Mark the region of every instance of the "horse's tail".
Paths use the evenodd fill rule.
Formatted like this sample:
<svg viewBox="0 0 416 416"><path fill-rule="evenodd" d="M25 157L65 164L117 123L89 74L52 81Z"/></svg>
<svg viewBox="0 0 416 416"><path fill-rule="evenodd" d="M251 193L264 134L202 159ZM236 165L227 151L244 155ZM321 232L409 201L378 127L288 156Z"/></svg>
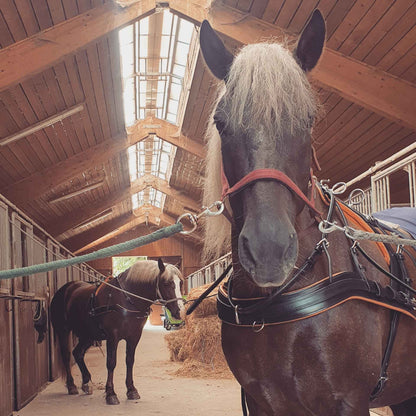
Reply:
<svg viewBox="0 0 416 416"><path fill-rule="evenodd" d="M54 331L54 340L55 344L58 342L59 357L57 361L59 372L63 378L66 373L66 366L69 366L70 358L70 353L69 338L71 330L66 319L66 294L68 287L72 285L75 282L69 282L60 288L54 295L50 305L50 313L51 321Z"/></svg>

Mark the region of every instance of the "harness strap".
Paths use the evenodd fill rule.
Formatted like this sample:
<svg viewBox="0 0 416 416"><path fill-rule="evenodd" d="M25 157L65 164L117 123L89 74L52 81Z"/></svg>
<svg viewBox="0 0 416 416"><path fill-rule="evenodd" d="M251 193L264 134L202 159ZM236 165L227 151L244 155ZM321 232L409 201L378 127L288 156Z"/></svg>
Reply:
<svg viewBox="0 0 416 416"><path fill-rule="evenodd" d="M245 326L257 326L288 323L308 318L322 313L344 303L349 300L361 300L403 313L416 320L415 302L411 298L402 296L400 292L395 290L390 286L382 287L376 282L369 280L365 282L357 274L350 272L345 272L335 275L332 281L327 278L308 287L291 292L287 292L274 299L273 303L264 308L249 315L238 313L239 308L243 309L255 305L263 300L263 298L251 299L230 299L225 284L220 287L217 298L217 308L220 319L230 324Z"/></svg>

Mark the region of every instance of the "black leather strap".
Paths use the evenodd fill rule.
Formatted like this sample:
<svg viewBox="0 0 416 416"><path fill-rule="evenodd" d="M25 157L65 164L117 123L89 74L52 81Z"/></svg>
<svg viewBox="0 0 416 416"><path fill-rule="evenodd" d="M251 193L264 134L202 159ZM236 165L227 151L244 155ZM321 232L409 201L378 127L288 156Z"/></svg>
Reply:
<svg viewBox="0 0 416 416"><path fill-rule="evenodd" d="M413 303L411 298L402 296L400 292L393 289L389 286L383 287L371 280L364 281L354 273L346 272L335 276L332 282L327 279L315 285L296 291L283 294L275 298L272 304L268 304L267 308L259 310L253 308L254 312L250 314L240 313L254 305L264 299L234 299L230 302L226 289L222 286L217 298L217 306L220 319L231 324L239 324L248 326L255 325L283 323L306 318L318 314L351 298L357 297L376 301L411 313L416 317Z"/></svg>

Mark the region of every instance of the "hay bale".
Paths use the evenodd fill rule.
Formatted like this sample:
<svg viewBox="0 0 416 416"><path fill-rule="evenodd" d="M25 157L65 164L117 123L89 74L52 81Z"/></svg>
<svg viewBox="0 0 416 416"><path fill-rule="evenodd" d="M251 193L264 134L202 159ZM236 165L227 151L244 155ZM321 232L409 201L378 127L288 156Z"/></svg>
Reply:
<svg viewBox="0 0 416 416"><path fill-rule="evenodd" d="M185 326L178 330L165 335L172 361L180 361L184 364L175 373L175 375L190 377L207 378L233 378L229 369L222 351L221 342L221 322L217 316L216 301L215 296L204 300L192 314L185 317ZM188 296L188 300L198 298L209 285L206 285L196 289L192 289ZM187 306L189 309L190 303Z"/></svg>

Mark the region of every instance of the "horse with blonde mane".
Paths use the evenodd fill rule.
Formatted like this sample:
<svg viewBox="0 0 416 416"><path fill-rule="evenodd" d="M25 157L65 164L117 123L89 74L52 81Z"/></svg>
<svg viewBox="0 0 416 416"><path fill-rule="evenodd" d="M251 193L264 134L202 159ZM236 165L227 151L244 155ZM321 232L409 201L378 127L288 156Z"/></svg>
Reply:
<svg viewBox="0 0 416 416"><path fill-rule="evenodd" d="M222 347L229 366L241 386L250 416L369 416L369 408L391 406L395 416L414 416L416 412L416 372L415 303L409 277L415 273L414 252L368 241L358 242L341 233L327 233L317 225L324 219L347 225L351 219L368 228L364 220L335 197L335 191L318 183L312 175L311 131L319 106L306 74L316 66L323 50L325 39L325 23L320 11L315 11L299 38L292 54L285 46L274 43L262 43L245 46L234 58L206 20L200 30L201 49L207 65L220 82L220 89L208 133L208 157L206 169L205 205L227 196L230 222L224 217L207 219L206 255L211 258L223 253L230 246L232 250L233 272L227 284L220 288L218 298L219 315L222 320ZM391 277L378 269L389 269L398 282L396 288L390 281ZM403 280L396 278L397 269L402 269ZM382 226L373 224L371 229L376 231Z"/></svg>

